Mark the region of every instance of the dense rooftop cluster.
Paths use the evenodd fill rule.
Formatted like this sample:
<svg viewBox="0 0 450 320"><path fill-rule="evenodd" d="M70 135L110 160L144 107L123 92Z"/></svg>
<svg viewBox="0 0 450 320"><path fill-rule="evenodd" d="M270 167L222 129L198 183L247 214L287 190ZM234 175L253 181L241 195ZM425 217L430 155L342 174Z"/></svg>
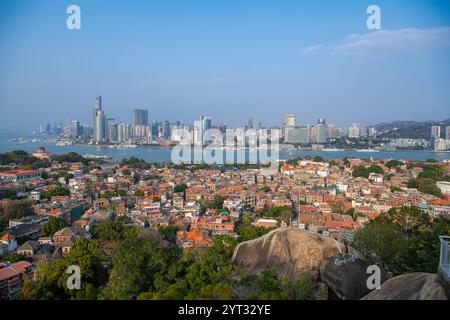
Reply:
<svg viewBox="0 0 450 320"><path fill-rule="evenodd" d="M358 230L392 208L411 206L419 207L432 219L450 216L449 178L450 172L450 160L439 163L432 161L423 162L386 160L348 159L325 161L319 157L312 159L296 159L280 163L278 170L266 166L238 167L229 166L215 167L188 165L181 166L149 164L137 159L128 159L118 163L79 161L79 157L65 157L50 155L41 167L25 170L20 162L2 163L0 174L0 225L1 229L0 252L4 262L0 271L0 288L2 297L10 298L15 296L20 288L18 284L27 279L39 263L54 263L68 255L72 247L81 239L88 242L100 239L105 246L126 228L158 232L161 240L181 250L212 248L215 236L226 236L238 242L256 238L275 228L290 226L319 233L343 242L351 242ZM16 275L13 260L30 262L32 267L22 266L26 277L10 282Z"/></svg>

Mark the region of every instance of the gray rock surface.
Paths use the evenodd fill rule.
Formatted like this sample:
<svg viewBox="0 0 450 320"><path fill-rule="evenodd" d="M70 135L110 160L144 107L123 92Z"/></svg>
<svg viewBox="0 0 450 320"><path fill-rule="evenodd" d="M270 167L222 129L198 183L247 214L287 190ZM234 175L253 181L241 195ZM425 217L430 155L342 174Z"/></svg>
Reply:
<svg viewBox="0 0 450 320"><path fill-rule="evenodd" d="M437 280L437 275L428 273L410 273L408 274L404 274L390 279L383 283L380 289L373 291L360 300L448 300L443 287Z"/></svg>
<svg viewBox="0 0 450 320"><path fill-rule="evenodd" d="M300 275L308 279L315 281L319 279L319 269L326 258L336 256L339 252L338 245L342 251L345 251L344 245L338 243L332 239L324 237L318 234L307 231L294 228L281 228L273 231L257 239L241 243L236 248L233 255L232 261L242 267L249 274L256 274L265 269L271 268L275 268L280 276L292 278Z"/></svg>

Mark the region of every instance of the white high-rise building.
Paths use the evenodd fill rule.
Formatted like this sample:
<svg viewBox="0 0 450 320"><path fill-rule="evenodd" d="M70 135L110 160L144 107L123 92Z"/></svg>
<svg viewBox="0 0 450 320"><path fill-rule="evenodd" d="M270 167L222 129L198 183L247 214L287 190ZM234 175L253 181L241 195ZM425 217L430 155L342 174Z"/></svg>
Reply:
<svg viewBox="0 0 450 320"><path fill-rule="evenodd" d="M192 132L193 140L193 144L199 146L203 145L203 121L201 120L197 121L194 121L193 134Z"/></svg>
<svg viewBox="0 0 450 320"><path fill-rule="evenodd" d="M431 134L432 138L434 138L439 139L441 136L441 127L439 126L432 126L431 129Z"/></svg>
<svg viewBox="0 0 450 320"><path fill-rule="evenodd" d="M296 125L296 116L294 115L287 115L285 119L285 127L295 127Z"/></svg>
<svg viewBox="0 0 450 320"><path fill-rule="evenodd" d="M361 135L361 128L359 124L355 123L353 123L351 127L348 130L348 134L349 138L359 138Z"/></svg>

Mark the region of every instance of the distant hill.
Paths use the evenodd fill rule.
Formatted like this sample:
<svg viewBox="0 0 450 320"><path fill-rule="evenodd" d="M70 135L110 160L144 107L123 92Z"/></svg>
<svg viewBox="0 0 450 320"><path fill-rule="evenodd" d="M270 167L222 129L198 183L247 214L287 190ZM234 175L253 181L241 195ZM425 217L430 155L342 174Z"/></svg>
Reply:
<svg viewBox="0 0 450 320"><path fill-rule="evenodd" d="M391 139L396 138L403 138L424 139L429 140L431 133L431 127L435 125L446 126L450 126L450 118L440 121L436 121L432 120L420 122L416 121L403 121L385 122L370 126L376 128L379 134L379 137ZM445 130L440 130L444 135Z"/></svg>

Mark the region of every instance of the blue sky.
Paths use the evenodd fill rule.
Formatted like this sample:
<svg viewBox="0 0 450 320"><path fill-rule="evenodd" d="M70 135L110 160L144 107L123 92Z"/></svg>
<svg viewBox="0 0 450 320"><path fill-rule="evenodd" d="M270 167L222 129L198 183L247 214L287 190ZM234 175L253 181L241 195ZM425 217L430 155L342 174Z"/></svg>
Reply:
<svg viewBox="0 0 450 320"><path fill-rule="evenodd" d="M286 114L294 113L301 124L313 123L320 117L341 126L348 126L353 122L369 125L390 120L441 120L450 116L450 1L401 0L379 1L349 0L345 1L229 0L183 0L125 1L77 0L65 1L43 0L0 1L0 129L32 129L47 122L64 122L74 119L89 123L96 94L102 94L106 113L117 120L131 122L131 111L136 107L149 109L150 119L191 122L202 114L213 116L214 124L225 123L231 126L244 125L249 117L260 120L265 125L281 125ZM372 3L381 7L382 31L369 31L366 26L366 9ZM66 25L66 9L71 3L81 7L81 30L67 30Z"/></svg>

